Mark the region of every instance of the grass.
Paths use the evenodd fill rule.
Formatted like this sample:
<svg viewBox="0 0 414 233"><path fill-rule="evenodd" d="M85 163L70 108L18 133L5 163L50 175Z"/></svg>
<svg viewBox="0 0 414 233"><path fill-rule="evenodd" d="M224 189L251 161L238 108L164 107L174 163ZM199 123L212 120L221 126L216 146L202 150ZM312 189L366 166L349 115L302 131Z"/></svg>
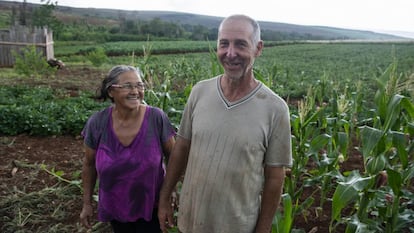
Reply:
<svg viewBox="0 0 414 233"><path fill-rule="evenodd" d="M44 188L39 190L28 190L24 187L19 187L15 186L3 187L7 184L1 184L3 190L8 190L9 194L0 198L0 209L1 221L3 225L1 229L4 233L13 232L78 232L82 229L78 224L65 224L69 217L73 207L79 203L79 198L81 195L81 191L79 187L75 185L68 185L61 182L57 182L53 184L44 184ZM28 186L29 184L39 182L38 178L40 173L44 172L38 164L29 164L18 161L14 161L15 169L24 170L27 172L25 178Z"/></svg>

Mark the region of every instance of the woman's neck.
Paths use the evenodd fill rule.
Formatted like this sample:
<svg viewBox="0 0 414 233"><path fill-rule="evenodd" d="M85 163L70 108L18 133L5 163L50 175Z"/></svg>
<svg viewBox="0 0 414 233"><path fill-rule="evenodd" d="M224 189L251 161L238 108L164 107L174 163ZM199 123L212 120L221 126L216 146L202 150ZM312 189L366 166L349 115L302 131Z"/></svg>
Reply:
<svg viewBox="0 0 414 233"><path fill-rule="evenodd" d="M135 119L139 117L140 109L141 109L141 105L140 105L135 109L127 109L114 106L113 111L113 116L117 119L122 121L126 121L130 119Z"/></svg>

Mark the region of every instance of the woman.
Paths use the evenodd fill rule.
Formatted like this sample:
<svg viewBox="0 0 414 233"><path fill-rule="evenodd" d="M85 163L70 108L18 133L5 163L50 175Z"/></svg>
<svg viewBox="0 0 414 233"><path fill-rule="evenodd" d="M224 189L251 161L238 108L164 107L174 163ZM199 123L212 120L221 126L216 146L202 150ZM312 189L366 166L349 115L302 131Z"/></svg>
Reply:
<svg viewBox="0 0 414 233"><path fill-rule="evenodd" d="M90 228L93 214L92 203L92 196L97 178L99 183L98 220L104 222L110 222L115 233L143 232L147 233L160 232L160 228L157 215L157 207L159 196L159 192L164 176L163 155L167 160L175 141L175 130L164 112L160 109L143 104L145 86L142 80L139 70L131 66L119 65L112 68L102 83L99 99L105 100L109 98L114 104L94 114L89 118L82 132L85 146L85 156L82 170L83 192L83 206L80 216L83 225Z"/></svg>

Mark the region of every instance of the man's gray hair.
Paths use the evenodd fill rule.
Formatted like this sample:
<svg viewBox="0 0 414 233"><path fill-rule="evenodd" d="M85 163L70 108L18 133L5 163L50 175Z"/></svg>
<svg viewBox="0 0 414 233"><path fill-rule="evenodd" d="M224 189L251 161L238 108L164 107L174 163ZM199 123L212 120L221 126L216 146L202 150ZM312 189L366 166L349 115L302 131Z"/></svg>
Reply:
<svg viewBox="0 0 414 233"><path fill-rule="evenodd" d="M232 19L239 20L245 20L250 23L253 29L252 37L251 40L254 45L257 45L261 39L261 33L260 26L257 21L250 17L246 15L238 14L234 15L229 16L222 20L219 27L219 31L221 31L223 23L228 20Z"/></svg>

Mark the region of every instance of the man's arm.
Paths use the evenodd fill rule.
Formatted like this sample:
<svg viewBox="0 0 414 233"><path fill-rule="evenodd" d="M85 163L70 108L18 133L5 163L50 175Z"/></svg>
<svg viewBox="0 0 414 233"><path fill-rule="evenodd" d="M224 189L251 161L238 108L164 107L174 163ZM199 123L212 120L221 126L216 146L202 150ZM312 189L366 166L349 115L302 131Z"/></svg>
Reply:
<svg viewBox="0 0 414 233"><path fill-rule="evenodd" d="M161 230L165 233L167 232L167 228L174 227L173 213L173 209L171 205L171 195L177 183L184 172L186 168L187 163L190 149L191 141L185 139L179 136L178 135L176 142L174 146L168 162L166 174L160 193L160 197L158 209L158 214Z"/></svg>
<svg viewBox="0 0 414 233"><path fill-rule="evenodd" d="M168 164L168 162L169 158L175 143L175 139L174 136L172 136L162 145L163 153Z"/></svg>
<svg viewBox="0 0 414 233"><path fill-rule="evenodd" d="M261 202L261 207L258 220L256 226L255 233L267 233L271 232L272 222L280 201L283 189L283 185L285 176L285 171L284 167L279 167L265 166L264 171L265 175L265 179Z"/></svg>

